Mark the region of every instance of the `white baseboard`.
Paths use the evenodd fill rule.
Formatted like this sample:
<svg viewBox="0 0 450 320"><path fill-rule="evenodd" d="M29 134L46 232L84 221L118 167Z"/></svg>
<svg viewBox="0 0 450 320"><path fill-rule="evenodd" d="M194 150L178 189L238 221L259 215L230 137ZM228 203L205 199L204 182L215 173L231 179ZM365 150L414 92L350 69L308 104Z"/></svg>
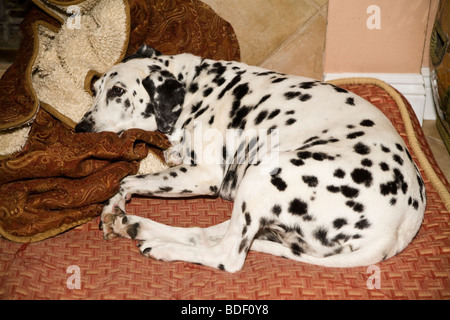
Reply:
<svg viewBox="0 0 450 320"><path fill-rule="evenodd" d="M426 94L426 98L424 112L424 117L423 115L424 120L436 120L436 112L434 102L431 85L431 75L430 68L426 67L425 67L420 70L424 79L424 86Z"/></svg>
<svg viewBox="0 0 450 320"><path fill-rule="evenodd" d="M434 112L434 106L431 91L430 73L429 68L422 68L422 74L407 74L373 73L328 73L324 74L325 81L342 78L361 77L368 77L380 79L392 86L404 95L411 105L421 125L422 125L424 119L436 119L436 115Z"/></svg>

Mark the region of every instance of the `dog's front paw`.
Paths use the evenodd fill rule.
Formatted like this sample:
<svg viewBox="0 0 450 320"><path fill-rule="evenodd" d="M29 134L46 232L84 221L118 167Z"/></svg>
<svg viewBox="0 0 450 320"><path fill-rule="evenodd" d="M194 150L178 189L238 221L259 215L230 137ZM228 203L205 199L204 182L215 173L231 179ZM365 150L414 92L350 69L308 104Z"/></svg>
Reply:
<svg viewBox="0 0 450 320"><path fill-rule="evenodd" d="M183 162L183 158L181 154L177 149L176 147L173 147L166 149L163 153L167 164L171 167L181 165Z"/></svg>

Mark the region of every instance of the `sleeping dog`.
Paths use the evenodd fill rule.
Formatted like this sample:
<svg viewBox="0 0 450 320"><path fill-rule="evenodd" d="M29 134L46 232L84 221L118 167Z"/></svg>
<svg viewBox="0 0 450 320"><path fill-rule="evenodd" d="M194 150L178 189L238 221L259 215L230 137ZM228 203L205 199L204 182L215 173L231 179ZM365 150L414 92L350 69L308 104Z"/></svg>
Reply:
<svg viewBox="0 0 450 320"><path fill-rule="evenodd" d="M420 228L426 204L424 183L405 144L389 121L378 109L362 98L334 85L302 77L283 74L231 61L214 61L187 54L169 56L143 45L137 52L112 68L95 83L95 102L76 127L77 132L113 131L119 133L132 127L153 131L158 130L166 134L173 146L165 155L175 165L161 172L127 177L121 183L119 192L106 203L101 217L105 239L117 236L138 240L139 251L146 256L165 261L181 260L234 272L242 269L248 250L255 250L307 263L333 267L350 267L373 264L396 255L409 244ZM162 197L185 197L211 195L234 201L231 220L206 228L180 228L163 225L146 218L125 214L125 203L134 194Z"/></svg>

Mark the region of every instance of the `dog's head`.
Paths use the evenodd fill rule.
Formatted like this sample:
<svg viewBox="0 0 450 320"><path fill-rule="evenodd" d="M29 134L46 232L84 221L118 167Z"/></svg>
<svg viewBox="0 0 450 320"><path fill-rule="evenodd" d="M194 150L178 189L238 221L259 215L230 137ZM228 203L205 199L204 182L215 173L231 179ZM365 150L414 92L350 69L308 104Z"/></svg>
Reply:
<svg viewBox="0 0 450 320"><path fill-rule="evenodd" d="M95 99L93 105L76 126L76 132L89 132L112 131L118 133L131 128L138 128L150 131L158 130L164 133L170 133L181 112L185 94L185 88L168 69L161 53L145 45L134 54L112 68L95 82L93 91Z"/></svg>

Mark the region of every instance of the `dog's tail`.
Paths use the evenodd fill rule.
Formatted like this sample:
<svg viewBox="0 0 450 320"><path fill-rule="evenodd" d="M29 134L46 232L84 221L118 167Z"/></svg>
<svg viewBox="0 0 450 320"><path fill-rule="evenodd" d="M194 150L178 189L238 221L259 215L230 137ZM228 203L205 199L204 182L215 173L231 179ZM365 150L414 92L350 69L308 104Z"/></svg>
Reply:
<svg viewBox="0 0 450 320"><path fill-rule="evenodd" d="M305 254L299 256L291 257L298 261L321 266L339 268L347 268L364 266L373 265L381 261L390 257L388 253L385 251L385 247L375 246L369 246L361 249L350 252L342 253L337 254L324 257L317 257Z"/></svg>
<svg viewBox="0 0 450 320"><path fill-rule="evenodd" d="M367 245L359 249L352 251L352 248L348 247L344 251L334 255L322 256L316 256L306 253L294 254L291 248L282 244L271 241L255 239L252 245L251 250L273 254L301 262L311 264L328 267L340 268L344 268L366 266L375 264L395 254L396 252L392 250L396 245L396 240L394 236L385 235L381 241L377 241L372 245Z"/></svg>

